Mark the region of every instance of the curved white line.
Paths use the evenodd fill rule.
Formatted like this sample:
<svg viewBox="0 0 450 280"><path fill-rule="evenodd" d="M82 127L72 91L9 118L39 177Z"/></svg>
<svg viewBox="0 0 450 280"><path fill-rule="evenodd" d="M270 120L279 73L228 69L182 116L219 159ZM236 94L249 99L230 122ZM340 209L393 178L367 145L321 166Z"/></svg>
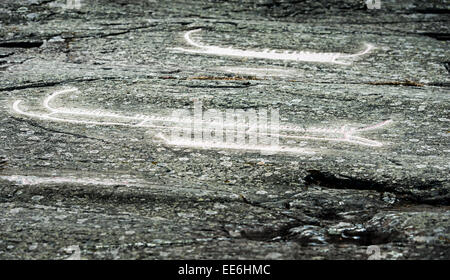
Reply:
<svg viewBox="0 0 450 280"><path fill-rule="evenodd" d="M43 102L43 106L47 109L52 112L56 112L59 110L57 109L52 108L49 106L49 102L54 98L59 95L70 92L78 91L78 89L76 88L69 88L69 89L58 91L55 92L51 95L46 98Z"/></svg>
<svg viewBox="0 0 450 280"><path fill-rule="evenodd" d="M258 58L262 59L283 60L331 63L349 65L349 62L339 61L341 59L347 59L357 57L368 53L375 47L371 44L366 44L365 50L355 54L331 53L318 53L301 51L301 52L270 50L258 51L235 49L232 47L226 48L215 46L204 45L196 42L190 37L192 33L198 32L202 29L196 29L187 32L184 34L184 38L189 45L198 48L196 49L174 48L174 49L192 53L227 56L241 57Z"/></svg>
<svg viewBox="0 0 450 280"><path fill-rule="evenodd" d="M339 56L339 58L344 58L355 57L364 55L368 53L375 48L375 46L371 44L365 43L366 48L362 51L358 53L354 54L344 54L340 53Z"/></svg>
<svg viewBox="0 0 450 280"><path fill-rule="evenodd" d="M90 111L74 110L63 108L52 108L51 101L56 97L69 92L77 91L76 87L68 90L57 91L46 98L43 102L43 106L52 113L46 114L40 114L27 112L23 111L20 107L21 100L16 100L13 104L13 109L16 113L33 118L37 118L50 121L89 125L115 126L136 127L159 129L168 130L166 129L184 130L186 124L191 124L192 120L190 119L184 121L179 119L150 116L142 116L138 117L126 116L113 113L108 113L104 112L99 115ZM272 131L279 131L290 132L299 134L308 133L315 133L329 135L337 134L341 137L323 137L308 135L292 135L268 132L257 132L257 127L250 127L248 131L244 132L240 131L232 132L240 135L244 134L249 135L269 135L272 137L278 137L288 139L292 139L324 141L344 142L372 147L380 147L384 145L380 142L354 135L354 133L372 130L380 128L388 124L392 123L392 120L387 120L374 125L359 129L343 127L336 129L327 129L319 128L299 129L294 126L282 126L276 127L270 126L266 127ZM105 122L81 120L54 117L55 114L78 115L93 117L108 117L137 122L133 124L121 122ZM147 123L152 121L167 122L178 124L182 126L153 125ZM217 123L218 126L223 128L230 127L248 127L245 125L234 124L230 125L225 125L221 123ZM202 124L214 125L214 122L206 122L202 120ZM164 139L166 143L169 140ZM256 149L261 150L261 148Z"/></svg>
<svg viewBox="0 0 450 280"><path fill-rule="evenodd" d="M185 33L184 38L190 45L200 48L207 48L208 46L201 45L200 43L197 43L190 38L191 34L197 32L201 31L201 29L194 29L196 30L192 30Z"/></svg>
<svg viewBox="0 0 450 280"><path fill-rule="evenodd" d="M374 125L370 126L364 128L356 129L356 131L367 131L374 130L387 125L391 124L394 121L392 120L386 120L384 121Z"/></svg>

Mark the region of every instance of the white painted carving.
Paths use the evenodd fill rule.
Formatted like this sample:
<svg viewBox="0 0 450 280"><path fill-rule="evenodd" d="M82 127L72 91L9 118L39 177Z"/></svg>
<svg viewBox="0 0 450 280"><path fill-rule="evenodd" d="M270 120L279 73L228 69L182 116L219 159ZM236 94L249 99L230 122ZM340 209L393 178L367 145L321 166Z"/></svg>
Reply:
<svg viewBox="0 0 450 280"><path fill-rule="evenodd" d="M344 126L337 128L320 128L314 127L304 128L290 124L281 125L277 123L274 126L272 120L265 131L261 131L261 127L238 123L227 123L220 119L216 121L208 119L188 117L181 118L174 116L165 117L156 114L150 115L127 115L104 111L97 111L82 109L61 107L57 108L53 107L52 103L55 98L61 95L77 91L76 87L55 92L44 99L42 104L47 113L25 111L21 107L22 100L15 101L13 105L13 111L18 114L32 118L50 121L76 124L110 126L118 126L142 128L160 131L158 138L169 145L198 147L203 148L218 148L244 150L259 150L265 152L311 153L313 151L297 147L295 143L305 140L349 143L369 147L381 147L384 143L359 136L364 132L378 129L390 124L393 120L386 120L370 126L360 128ZM294 144L282 146L278 145L261 145L261 143L232 143L217 141L206 141L202 138L174 138L162 133L162 131L172 131L177 130L184 131L193 124L202 128L215 126L225 129L235 129L246 135L258 135L258 139L269 135L273 138L282 139L284 143L290 141ZM203 129L200 133L205 133Z"/></svg>
<svg viewBox="0 0 450 280"><path fill-rule="evenodd" d="M365 50L355 54L310 52L302 51L299 52L283 50L267 50L261 51L236 49L232 47L227 48L216 46L204 45L194 41L191 37L192 34L200 31L202 29L195 29L197 30L192 30L185 33L184 38L188 44L195 48L190 49L182 48L173 48L176 50L193 53L211 55L227 56L264 59L279 60L293 61L316 62L329 63L349 65L351 60L368 53L375 47L371 44L365 44Z"/></svg>

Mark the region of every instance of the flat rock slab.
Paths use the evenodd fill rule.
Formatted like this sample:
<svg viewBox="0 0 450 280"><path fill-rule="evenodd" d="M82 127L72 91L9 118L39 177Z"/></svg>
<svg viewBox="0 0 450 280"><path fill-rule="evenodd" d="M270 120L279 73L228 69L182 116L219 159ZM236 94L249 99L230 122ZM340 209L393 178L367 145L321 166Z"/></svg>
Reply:
<svg viewBox="0 0 450 280"><path fill-rule="evenodd" d="M64 6L63 1L3 1L0 5L0 103L3 109L0 113L0 259L171 259L175 258L256 259L449 259L449 118L450 50L448 44L449 15L445 1L381 1L381 9L368 9L362 1L304 1L297 3L270 1L211 2L118 1L83 2L80 8ZM205 129L217 128L217 123L239 127L239 118L270 112L257 120L279 116L271 145L250 142L250 135L264 136L247 126L248 142L231 144L172 137L199 124ZM204 112L202 121L194 123L195 111L199 108ZM189 112L187 116L175 117L174 112ZM227 111L236 115L236 120L227 119Z"/></svg>

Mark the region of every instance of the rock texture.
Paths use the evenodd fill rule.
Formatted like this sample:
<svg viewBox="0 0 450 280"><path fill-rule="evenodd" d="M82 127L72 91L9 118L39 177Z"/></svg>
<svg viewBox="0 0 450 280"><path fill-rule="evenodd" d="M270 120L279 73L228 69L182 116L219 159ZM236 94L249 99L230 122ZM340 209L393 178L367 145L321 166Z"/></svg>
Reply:
<svg viewBox="0 0 450 280"><path fill-rule="evenodd" d="M84 259L374 259L449 259L450 224L449 219L449 75L450 51L448 42L450 22L448 1L381 0L381 9L369 9L363 1L338 0L332 1L209 1L83 0L80 7L67 5L61 0L2 0L0 4L0 239L0 259L64 259L75 256ZM158 131L128 123L123 116L151 115L168 116L173 109L192 109L194 100L201 101L205 109L279 110L281 123L305 128L302 135L318 137L283 143L299 149L292 153L279 152L262 153L247 146L234 149L177 146L158 140ZM376 46L369 53L352 58L345 64L190 53L182 50L192 48L183 36L187 31L201 29L191 35L194 41L206 45L264 52L277 51L354 54L363 50L366 43ZM53 98L47 105L57 108L77 108L78 112L50 114L45 102L51 94L66 89L78 90ZM347 141L350 127L354 135L374 142ZM322 140L328 137L341 141Z"/></svg>

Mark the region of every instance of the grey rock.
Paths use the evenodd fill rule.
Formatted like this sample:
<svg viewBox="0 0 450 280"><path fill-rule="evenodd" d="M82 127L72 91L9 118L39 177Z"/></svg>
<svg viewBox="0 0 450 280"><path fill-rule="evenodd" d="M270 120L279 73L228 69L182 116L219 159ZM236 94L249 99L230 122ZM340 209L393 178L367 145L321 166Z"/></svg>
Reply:
<svg viewBox="0 0 450 280"><path fill-rule="evenodd" d="M411 259L449 259L449 162L448 131L449 77L448 18L446 1L383 1L380 9L368 9L362 1L339 0L329 1L97 1L77 7L66 7L63 1L24 1L2 0L0 6L0 259ZM205 109L279 110L281 124L295 128L295 132L307 137L280 139L280 144L295 148L295 152L254 150L252 145L233 149L170 145L165 139L166 130L135 125L132 121L147 116L169 117L174 109L193 109L193 100L201 100ZM190 45L184 38L187 31L197 30L191 37L198 44L275 55L304 55L320 52L319 58L328 57L329 53L357 54L369 43L376 47L368 53L348 60L349 65L252 57L224 56L198 52L206 48ZM77 90L48 99L51 94L69 87ZM48 107L72 109L69 114L50 112ZM158 125L169 127L163 120Z"/></svg>

